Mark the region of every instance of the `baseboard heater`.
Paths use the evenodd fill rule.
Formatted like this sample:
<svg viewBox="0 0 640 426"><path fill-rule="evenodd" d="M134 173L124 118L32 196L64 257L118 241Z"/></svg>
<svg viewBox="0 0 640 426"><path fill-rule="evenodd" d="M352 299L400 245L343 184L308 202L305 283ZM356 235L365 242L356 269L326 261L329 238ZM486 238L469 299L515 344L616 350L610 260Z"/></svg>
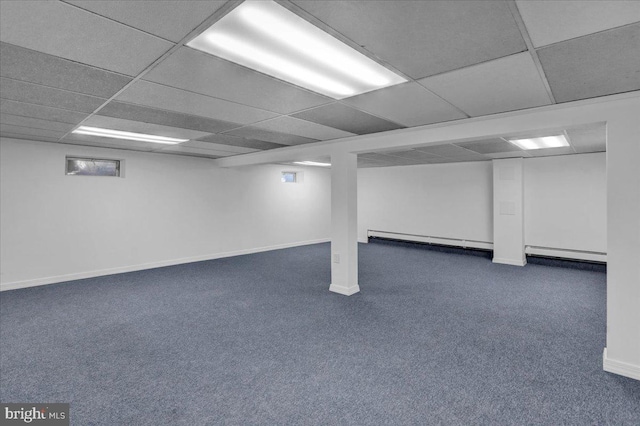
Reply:
<svg viewBox="0 0 640 426"><path fill-rule="evenodd" d="M379 238L404 241L416 242L434 245L476 249L493 251L493 243L473 240L459 239L441 237L410 234L375 230L367 230L367 238Z"/></svg>
<svg viewBox="0 0 640 426"><path fill-rule="evenodd" d="M534 246L525 246L525 253L527 255L541 257L565 259L583 261L597 263L607 263L607 254L602 252L584 251L579 250L561 249L544 247Z"/></svg>
<svg viewBox="0 0 640 426"><path fill-rule="evenodd" d="M367 230L367 238L376 238L423 243L427 244L454 247L475 249L493 251L493 243L481 241L430 236L375 230ZM554 248L535 246L525 246L525 254L531 256L553 258L600 263L606 263L607 259L607 254L602 252L586 251Z"/></svg>

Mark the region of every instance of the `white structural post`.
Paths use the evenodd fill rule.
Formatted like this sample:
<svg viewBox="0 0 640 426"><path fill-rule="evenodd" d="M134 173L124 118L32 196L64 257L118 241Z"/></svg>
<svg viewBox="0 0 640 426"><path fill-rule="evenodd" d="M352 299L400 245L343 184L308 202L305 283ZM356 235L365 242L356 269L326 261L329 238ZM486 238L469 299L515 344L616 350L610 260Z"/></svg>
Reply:
<svg viewBox="0 0 640 426"><path fill-rule="evenodd" d="M331 208L332 214L331 223L331 280L330 291L349 296L359 291L358 278L357 214L357 154L336 151L331 154Z"/></svg>
<svg viewBox="0 0 640 426"><path fill-rule="evenodd" d="M493 193L494 201L493 205L494 231L494 253L493 262L512 265L522 266L526 264L524 241L524 181L523 158L511 158L493 160Z"/></svg>
<svg viewBox="0 0 640 426"><path fill-rule="evenodd" d="M640 380L640 128L638 111L631 110L612 119L607 122L607 318L607 339L603 362L604 370Z"/></svg>

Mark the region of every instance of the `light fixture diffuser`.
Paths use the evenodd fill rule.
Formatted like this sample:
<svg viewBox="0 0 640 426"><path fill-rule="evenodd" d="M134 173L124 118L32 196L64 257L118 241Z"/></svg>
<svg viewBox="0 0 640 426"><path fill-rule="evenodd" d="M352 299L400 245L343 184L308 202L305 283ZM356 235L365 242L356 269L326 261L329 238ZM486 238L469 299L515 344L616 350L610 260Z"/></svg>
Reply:
<svg viewBox="0 0 640 426"><path fill-rule="evenodd" d="M310 161L296 161L298 162L294 162L294 164L304 165L311 166L330 167L331 165L331 163L327 163Z"/></svg>
<svg viewBox="0 0 640 426"><path fill-rule="evenodd" d="M177 144L188 141L190 139L180 139L168 137L153 135L130 132L115 130L92 127L84 126L80 126L71 133L112 138L156 143L165 144Z"/></svg>
<svg viewBox="0 0 640 426"><path fill-rule="evenodd" d="M510 139L508 141L524 150L528 150L563 147L570 146L565 136L561 134L562 135L549 136L532 138L514 139Z"/></svg>
<svg viewBox="0 0 640 426"><path fill-rule="evenodd" d="M241 4L187 44L191 47L336 99L340 99L408 81L275 2L248 0Z"/></svg>

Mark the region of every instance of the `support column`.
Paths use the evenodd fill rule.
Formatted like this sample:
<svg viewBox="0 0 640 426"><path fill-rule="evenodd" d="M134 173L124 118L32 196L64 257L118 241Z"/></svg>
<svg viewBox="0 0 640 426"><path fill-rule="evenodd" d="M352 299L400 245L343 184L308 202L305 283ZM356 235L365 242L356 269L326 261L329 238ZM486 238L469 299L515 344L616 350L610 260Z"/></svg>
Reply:
<svg viewBox="0 0 640 426"><path fill-rule="evenodd" d="M343 152L333 152L331 156L331 205L332 215L331 220L332 224L331 235L331 284L328 290L348 296L359 292L358 277L357 215L357 155Z"/></svg>
<svg viewBox="0 0 640 426"><path fill-rule="evenodd" d="M638 124L638 111L632 110L607 122L607 346L604 351L603 362L603 370L640 380L640 141L640 124Z"/></svg>
<svg viewBox="0 0 640 426"><path fill-rule="evenodd" d="M524 239L524 172L523 158L493 159L493 197L494 241L493 262L519 266L524 266L526 262Z"/></svg>

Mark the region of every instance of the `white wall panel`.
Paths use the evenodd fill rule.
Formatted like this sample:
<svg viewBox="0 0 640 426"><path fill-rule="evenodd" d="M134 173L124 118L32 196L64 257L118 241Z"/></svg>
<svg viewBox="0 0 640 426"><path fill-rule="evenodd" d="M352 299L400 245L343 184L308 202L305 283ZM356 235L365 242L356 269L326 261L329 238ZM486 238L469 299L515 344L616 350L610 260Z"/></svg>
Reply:
<svg viewBox="0 0 640 426"><path fill-rule="evenodd" d="M606 153L600 153L573 155L525 159L525 214L525 245L572 250L589 251L607 253L606 236Z"/></svg>
<svg viewBox="0 0 640 426"><path fill-rule="evenodd" d="M358 203L359 213L358 220L359 240L366 239L366 229L430 236L493 242L493 226L492 165L490 161L478 162L359 169Z"/></svg>

